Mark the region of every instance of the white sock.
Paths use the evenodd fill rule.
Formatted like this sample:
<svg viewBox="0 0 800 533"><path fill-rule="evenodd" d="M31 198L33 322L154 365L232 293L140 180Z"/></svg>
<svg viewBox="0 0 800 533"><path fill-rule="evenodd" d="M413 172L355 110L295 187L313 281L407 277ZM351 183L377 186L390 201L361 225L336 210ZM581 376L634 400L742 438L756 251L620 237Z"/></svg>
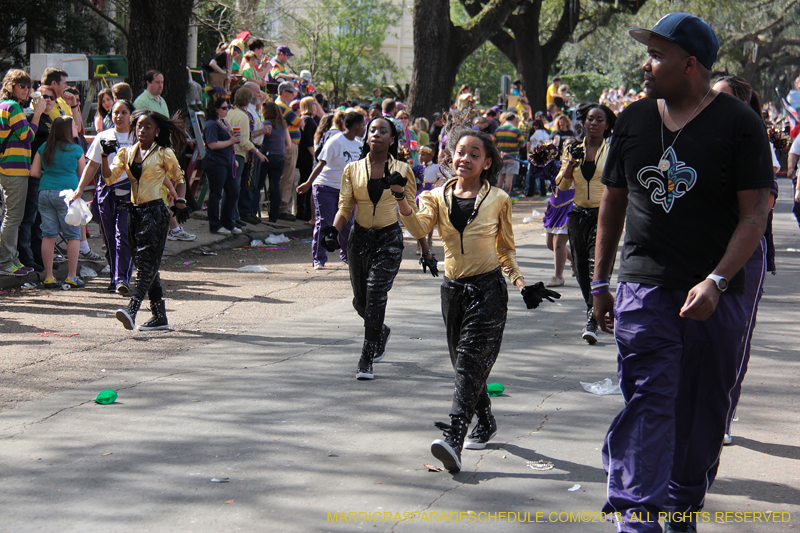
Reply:
<svg viewBox="0 0 800 533"><path fill-rule="evenodd" d="M80 252L82 253L86 253L90 252L90 248L87 240L81 240L80 243Z"/></svg>

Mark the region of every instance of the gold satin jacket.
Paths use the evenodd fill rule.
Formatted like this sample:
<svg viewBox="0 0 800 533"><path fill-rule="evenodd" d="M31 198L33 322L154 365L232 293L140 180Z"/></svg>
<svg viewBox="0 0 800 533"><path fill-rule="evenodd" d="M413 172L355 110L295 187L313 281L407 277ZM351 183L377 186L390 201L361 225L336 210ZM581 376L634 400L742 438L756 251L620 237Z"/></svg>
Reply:
<svg viewBox="0 0 800 533"><path fill-rule="evenodd" d="M344 169L341 184L338 208L338 213L348 221L354 207L358 205L355 222L367 229L381 229L397 222L397 201L389 189L384 190L379 202L374 206L369 196L367 186L370 177L371 157L369 153L366 158L349 163ZM397 171L408 180L404 190L405 198L411 207L415 206L416 185L413 172L408 164L394 159L390 154L389 159L389 173Z"/></svg>
<svg viewBox="0 0 800 533"><path fill-rule="evenodd" d="M561 159L561 168L556 178L555 183L560 190L566 191L574 184L575 192L574 203L580 207L587 208L599 208L602 196L606 188L601 182L601 178L608 154L609 142L604 140L598 150L595 157L596 168L594 174L588 182L584 177L579 166L573 167L573 179L565 178L565 170L570 157L568 146L564 147ZM585 140L581 145L585 147Z"/></svg>
<svg viewBox="0 0 800 533"><path fill-rule="evenodd" d="M142 173L140 179L136 179L130 171L130 165L134 160L139 146L138 142L130 147L123 147L118 150L115 160L111 167L111 176L103 179L107 185L111 185L117 181L124 171L127 175L131 184L131 202L137 205L158 199L163 199L162 192L162 184L165 174L175 184L184 183L183 172L173 151L169 148L164 148L155 144L151 148L142 162Z"/></svg>
<svg viewBox="0 0 800 533"><path fill-rule="evenodd" d="M500 266L512 283L522 275L516 260L515 245L512 224L512 204L508 195L501 189L490 186L488 182L484 182L476 198L475 206L479 210L473 221L467 225L462 235L450 221L449 214L453 203L454 187L458 178L452 178L441 187L419 194L419 211L407 216L400 214L407 229L417 238L423 238L438 224L439 233L444 245L445 259L445 275L453 280L482 274L491 271Z"/></svg>

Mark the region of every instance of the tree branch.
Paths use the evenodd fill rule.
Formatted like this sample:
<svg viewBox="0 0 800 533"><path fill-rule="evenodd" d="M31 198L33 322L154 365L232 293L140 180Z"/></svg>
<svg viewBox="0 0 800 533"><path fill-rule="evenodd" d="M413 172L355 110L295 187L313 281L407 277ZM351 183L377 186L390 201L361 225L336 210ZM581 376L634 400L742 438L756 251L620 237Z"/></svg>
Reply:
<svg viewBox="0 0 800 533"><path fill-rule="evenodd" d="M89 0L72 0L76 3L88 8L96 14L103 19L116 27L123 34L126 40L130 38L127 30L115 20L109 17L104 13L93 5Z"/></svg>
<svg viewBox="0 0 800 533"><path fill-rule="evenodd" d="M578 22L580 11L580 5L579 0L564 0L562 12L561 16L549 39L543 46L543 55L547 63L552 63L564 45L570 38ZM575 4L576 8L573 12L572 6Z"/></svg>
<svg viewBox="0 0 800 533"><path fill-rule="evenodd" d="M468 13L476 11L475 7L480 8L474 16L462 26L457 26L455 30L463 45L468 51L464 57L468 56L492 35L498 31L512 12L523 0L491 0L481 7L481 2L465 0L461 0ZM467 4L473 4L473 7L467 8Z"/></svg>
<svg viewBox="0 0 800 533"><path fill-rule="evenodd" d="M517 59L516 55L515 40L507 31L502 29L489 38L492 43L497 48L510 60L512 64L516 65Z"/></svg>

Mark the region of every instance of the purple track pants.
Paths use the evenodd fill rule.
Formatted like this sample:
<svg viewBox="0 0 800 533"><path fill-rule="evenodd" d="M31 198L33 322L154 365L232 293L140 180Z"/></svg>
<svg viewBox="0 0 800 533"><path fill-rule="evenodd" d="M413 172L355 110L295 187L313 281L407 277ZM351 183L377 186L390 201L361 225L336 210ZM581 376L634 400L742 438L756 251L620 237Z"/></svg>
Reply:
<svg viewBox="0 0 800 533"><path fill-rule="evenodd" d="M619 532L661 532L659 513L692 513L702 509L706 492L716 474L730 403L730 394L736 382L738 369L737 362L747 324L743 295L723 294L714 313L704 322L680 318L679 311L686 299L688 292L635 283L621 282L617 290L615 336L618 349L618 374L626 405L610 426L603 447L603 464L608 475L607 500L602 510L610 515L616 513L615 524Z"/></svg>

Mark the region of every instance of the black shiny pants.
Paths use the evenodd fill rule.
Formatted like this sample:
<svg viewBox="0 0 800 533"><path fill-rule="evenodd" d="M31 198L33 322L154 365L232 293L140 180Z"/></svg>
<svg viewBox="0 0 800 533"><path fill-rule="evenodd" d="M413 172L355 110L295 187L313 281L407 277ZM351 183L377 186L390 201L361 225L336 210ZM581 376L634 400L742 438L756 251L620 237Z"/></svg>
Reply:
<svg viewBox="0 0 800 533"><path fill-rule="evenodd" d="M128 239L132 254L133 261L138 269L132 296L141 300L147 295L151 301L162 300L163 291L160 282L159 269L169 227L170 211L161 199L138 205L133 205L128 208Z"/></svg>
<svg viewBox="0 0 800 533"><path fill-rule="evenodd" d="M498 268L490 272L475 276L455 280L445 277L441 288L442 310L451 362L455 371L455 385L450 416L465 416L470 422L475 411L490 406L490 401L486 388L486 382L499 353L507 316L508 290L502 271Z"/></svg>
<svg viewBox="0 0 800 533"><path fill-rule="evenodd" d="M380 334L384 322L388 293L391 289L402 260L403 242L402 231L398 223L377 230L364 228L356 223L353 227L348 242L348 260L350 277L354 295L353 306L364 321L366 331Z"/></svg>
<svg viewBox="0 0 800 533"><path fill-rule="evenodd" d="M591 283L593 279L595 264L595 252L598 218L599 208L583 208L573 204L569 217L568 227L569 239L578 282L588 310L593 308L593 298L591 292ZM610 279L613 272L613 262L609 275Z"/></svg>

